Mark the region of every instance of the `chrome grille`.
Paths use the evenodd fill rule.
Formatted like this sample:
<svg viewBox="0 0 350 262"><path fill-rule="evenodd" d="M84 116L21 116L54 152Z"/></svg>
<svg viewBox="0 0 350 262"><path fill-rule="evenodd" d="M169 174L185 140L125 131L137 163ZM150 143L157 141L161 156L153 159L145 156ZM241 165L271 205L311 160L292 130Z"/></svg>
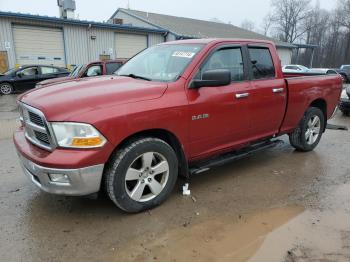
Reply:
<svg viewBox="0 0 350 262"><path fill-rule="evenodd" d="M37 109L22 103L20 103L20 108L21 120L24 126L26 138L33 144L41 148L51 151L54 149L55 145L54 141L52 138L49 126L46 120L44 115L41 111Z"/></svg>

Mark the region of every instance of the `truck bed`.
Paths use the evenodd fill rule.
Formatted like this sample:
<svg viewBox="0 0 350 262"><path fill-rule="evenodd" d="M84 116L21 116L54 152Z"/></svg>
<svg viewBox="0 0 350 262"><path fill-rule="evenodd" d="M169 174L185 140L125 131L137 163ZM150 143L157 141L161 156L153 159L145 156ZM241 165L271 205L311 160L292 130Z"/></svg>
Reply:
<svg viewBox="0 0 350 262"><path fill-rule="evenodd" d="M307 108L313 103L318 103L324 106L326 111L326 119L330 118L334 112L334 108L338 105L342 88L342 78L338 75L329 75L310 73L305 74L284 74L288 92L287 104L285 117L281 129L281 133L287 132L295 128L305 112L305 108ZM327 102L323 99L325 97L329 98Z"/></svg>

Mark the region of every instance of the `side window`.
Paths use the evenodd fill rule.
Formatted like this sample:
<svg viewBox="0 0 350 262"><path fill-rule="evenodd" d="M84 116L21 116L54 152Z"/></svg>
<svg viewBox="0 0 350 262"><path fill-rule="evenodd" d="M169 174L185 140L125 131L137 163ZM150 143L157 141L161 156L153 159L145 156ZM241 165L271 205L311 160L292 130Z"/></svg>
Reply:
<svg viewBox="0 0 350 262"><path fill-rule="evenodd" d="M228 49L223 49L216 51L211 56L205 63L201 68L200 73L196 78L201 78L202 74L208 70L225 69L229 70L231 73L231 77L232 81L240 81L244 80L244 68L242 55L241 48L226 48Z"/></svg>
<svg viewBox="0 0 350 262"><path fill-rule="evenodd" d="M106 71L108 75L110 75L117 71L121 66L123 64L119 62L114 62L116 63L107 63L106 66Z"/></svg>
<svg viewBox="0 0 350 262"><path fill-rule="evenodd" d="M94 65L90 67L84 75L85 77L89 77L102 75L102 70L101 65Z"/></svg>
<svg viewBox="0 0 350 262"><path fill-rule="evenodd" d="M275 77L275 70L272 58L270 52L268 48L260 48L250 47L249 50L250 57L252 64L253 78L256 79L272 78Z"/></svg>
<svg viewBox="0 0 350 262"><path fill-rule="evenodd" d="M57 68L49 67L41 67L41 72L43 75L48 74L53 74L58 72L58 69Z"/></svg>
<svg viewBox="0 0 350 262"><path fill-rule="evenodd" d="M38 68L36 67L31 67L24 69L19 73L23 76L34 76L38 74Z"/></svg>

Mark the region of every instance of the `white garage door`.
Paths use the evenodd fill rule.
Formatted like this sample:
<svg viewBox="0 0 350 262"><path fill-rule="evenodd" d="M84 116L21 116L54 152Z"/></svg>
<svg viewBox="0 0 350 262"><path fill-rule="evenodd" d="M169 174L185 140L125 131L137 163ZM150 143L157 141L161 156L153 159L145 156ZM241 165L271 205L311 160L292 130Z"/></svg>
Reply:
<svg viewBox="0 0 350 262"><path fill-rule="evenodd" d="M61 29L50 28L29 26L15 25L13 29L14 42L16 55L16 63L20 65L33 64L53 65L65 67L65 59L64 46L63 33Z"/></svg>
<svg viewBox="0 0 350 262"><path fill-rule="evenodd" d="M117 58L130 58L147 47L147 35L127 34L117 33L116 36L116 48Z"/></svg>

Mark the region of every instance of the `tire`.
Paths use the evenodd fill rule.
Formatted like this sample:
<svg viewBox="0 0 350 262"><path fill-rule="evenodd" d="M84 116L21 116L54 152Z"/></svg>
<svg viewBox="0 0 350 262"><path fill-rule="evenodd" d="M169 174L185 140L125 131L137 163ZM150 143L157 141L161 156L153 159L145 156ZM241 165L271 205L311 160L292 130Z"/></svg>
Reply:
<svg viewBox="0 0 350 262"><path fill-rule="evenodd" d="M295 149L299 151L304 152L312 151L319 143L323 133L323 130L325 130L325 118L323 112L319 108L311 107L305 112L302 120L300 121L299 125L289 136L290 143Z"/></svg>
<svg viewBox="0 0 350 262"><path fill-rule="evenodd" d="M350 111L345 110L341 110L341 113L342 111L343 115L348 116L350 115Z"/></svg>
<svg viewBox="0 0 350 262"><path fill-rule="evenodd" d="M162 140L155 138L144 138L132 142L116 152L112 157L106 171L105 176L106 190L109 197L118 207L127 212L134 213L142 211L156 207L169 197L175 185L178 174L178 160L175 152L172 147Z"/></svg>
<svg viewBox="0 0 350 262"><path fill-rule="evenodd" d="M343 78L343 83L349 83L349 79L348 79L347 75L343 74L341 74L342 80Z"/></svg>
<svg viewBox="0 0 350 262"><path fill-rule="evenodd" d="M13 86L11 84L7 83L1 83L0 86L0 94L4 95L8 95L13 93Z"/></svg>

